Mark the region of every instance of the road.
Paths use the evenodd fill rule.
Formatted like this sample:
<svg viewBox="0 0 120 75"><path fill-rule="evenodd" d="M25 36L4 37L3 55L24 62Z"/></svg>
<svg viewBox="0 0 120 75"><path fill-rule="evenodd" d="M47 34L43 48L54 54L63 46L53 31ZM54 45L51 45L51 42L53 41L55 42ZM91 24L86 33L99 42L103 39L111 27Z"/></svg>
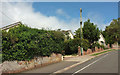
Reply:
<svg viewBox="0 0 120 75"><path fill-rule="evenodd" d="M88 75L89 72L89 75L97 75L95 74L100 75L119 75L117 74L118 72L118 51L112 51L110 52L109 52L100 56L94 58L88 61L78 65L62 72L62 73L56 75L63 75L63 74L67 75L65 74L70 75L83 75L81 74L86 75ZM51 74L51 75L55 73L55 72L70 66L74 64L76 64L79 62L77 61L62 61L62 62L54 64L49 65L44 67L39 68L24 72L21 74L26 74L30 75L30 73L35 74L35 73L39 75L47 75Z"/></svg>
<svg viewBox="0 0 120 75"><path fill-rule="evenodd" d="M71 75L74 75L78 73L118 73L118 51L113 51L111 52L110 52L101 56L95 58L89 61L79 65L78 66L68 70L63 73L74 73Z"/></svg>

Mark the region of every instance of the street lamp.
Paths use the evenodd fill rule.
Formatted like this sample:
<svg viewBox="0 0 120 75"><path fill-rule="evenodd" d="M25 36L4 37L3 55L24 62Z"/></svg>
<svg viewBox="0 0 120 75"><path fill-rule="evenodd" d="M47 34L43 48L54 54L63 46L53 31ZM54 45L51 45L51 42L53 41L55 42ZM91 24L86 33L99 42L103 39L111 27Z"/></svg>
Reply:
<svg viewBox="0 0 120 75"><path fill-rule="evenodd" d="M81 55L83 55L83 51L82 44L82 37L83 39L82 34L82 8L80 8L80 27L81 39Z"/></svg>

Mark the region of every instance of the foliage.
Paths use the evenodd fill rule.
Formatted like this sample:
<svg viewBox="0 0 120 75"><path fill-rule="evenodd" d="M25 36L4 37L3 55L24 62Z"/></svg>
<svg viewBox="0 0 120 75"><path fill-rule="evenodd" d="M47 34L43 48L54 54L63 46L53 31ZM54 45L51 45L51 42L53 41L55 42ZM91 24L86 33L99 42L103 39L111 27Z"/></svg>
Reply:
<svg viewBox="0 0 120 75"><path fill-rule="evenodd" d="M99 43L97 42L96 42L91 45L91 49L96 47L100 48L101 47Z"/></svg>
<svg viewBox="0 0 120 75"><path fill-rule="evenodd" d="M68 40L64 42L64 48L65 54L72 54L71 49L70 51L69 41L70 41L72 40Z"/></svg>
<svg viewBox="0 0 120 75"><path fill-rule="evenodd" d="M101 37L99 37L100 33L99 28L98 30L97 26L92 23L91 24L89 18L88 21L84 22L83 31L83 38L88 40L91 44L95 41L99 41L97 40ZM80 28L75 31L75 36L73 37L77 38L80 38L81 34L80 36Z"/></svg>
<svg viewBox="0 0 120 75"><path fill-rule="evenodd" d="M2 62L2 54L0 54L0 65Z"/></svg>
<svg viewBox="0 0 120 75"><path fill-rule="evenodd" d="M94 51L95 49L95 47L106 49L104 45L101 45L97 42L96 42L92 44L90 48Z"/></svg>
<svg viewBox="0 0 120 75"><path fill-rule="evenodd" d="M0 54L2 54L2 30L0 28Z"/></svg>
<svg viewBox="0 0 120 75"><path fill-rule="evenodd" d="M100 36L100 32L98 28L96 27L98 26L93 24L95 23L90 23L90 22L89 18L88 21L84 22L83 32L83 36L85 40L86 38L91 44L95 41L99 41L97 40L101 37L98 36Z"/></svg>
<svg viewBox="0 0 120 75"><path fill-rule="evenodd" d="M84 39L83 38L81 42L81 39L80 38L76 38L74 39L70 39L72 40L65 41L64 46L65 54L74 54L78 52L78 46L81 46L82 45L84 51L85 50L86 51L89 47L90 45L88 41L89 40ZM82 44L80 43L82 42Z"/></svg>
<svg viewBox="0 0 120 75"><path fill-rule="evenodd" d="M59 31L53 31L41 29L39 30L40 29L31 28L27 26L23 25L18 25L20 26L10 29L7 33L6 31L2 31L2 42L3 46L2 47L3 61L8 60L29 60L35 57L36 56L49 56L52 52L57 53L61 53L63 49L64 35Z"/></svg>
<svg viewBox="0 0 120 75"><path fill-rule="evenodd" d="M112 44L116 42L120 43L120 18L116 19L113 19L113 20L108 27L107 25L105 31L103 31L103 34L105 38L106 43L111 45Z"/></svg>
<svg viewBox="0 0 120 75"><path fill-rule="evenodd" d="M74 34L75 32L74 38L81 38L81 37L80 33L81 35L80 28L79 28L76 30L75 30Z"/></svg>
<svg viewBox="0 0 120 75"><path fill-rule="evenodd" d="M100 45L101 48L105 49L105 46L104 45Z"/></svg>

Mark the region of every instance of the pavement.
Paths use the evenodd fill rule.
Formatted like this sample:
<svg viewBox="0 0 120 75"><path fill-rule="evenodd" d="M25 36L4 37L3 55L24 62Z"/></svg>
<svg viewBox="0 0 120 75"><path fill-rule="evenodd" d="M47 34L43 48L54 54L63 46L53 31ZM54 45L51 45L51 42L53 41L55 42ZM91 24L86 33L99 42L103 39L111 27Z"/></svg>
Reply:
<svg viewBox="0 0 120 75"><path fill-rule="evenodd" d="M21 73L51 73L55 72L58 73L58 71L63 70L67 68L70 68L70 66L75 65L74 67L78 65L75 64L79 64L84 62L93 58L95 56L84 55L86 56L78 56L70 58L66 60L64 60L58 63L53 64L46 66L38 68L31 70L23 72Z"/></svg>
<svg viewBox="0 0 120 75"><path fill-rule="evenodd" d="M47 75L53 75L57 73L58 74L62 74L60 75L65 74L73 75L76 74L74 75L81 73L118 73L118 52L116 51L112 51L107 53L106 53L102 55L96 56L98 57L87 55L81 56L77 56L69 57L69 58L62 61L58 63L53 64L46 66L38 68L37 68L23 72L18 74L19 75L23 74L27 75L26 74L30 75L30 73L32 73L40 75L46 74Z"/></svg>
<svg viewBox="0 0 120 75"><path fill-rule="evenodd" d="M64 61L62 61L58 63L50 64L50 65L38 68L37 68L23 72L20 74L29 73L51 73L49 74L55 73L59 73L71 68L76 66L82 63L91 59L95 57L96 56L85 55L83 56L73 56L63 60Z"/></svg>

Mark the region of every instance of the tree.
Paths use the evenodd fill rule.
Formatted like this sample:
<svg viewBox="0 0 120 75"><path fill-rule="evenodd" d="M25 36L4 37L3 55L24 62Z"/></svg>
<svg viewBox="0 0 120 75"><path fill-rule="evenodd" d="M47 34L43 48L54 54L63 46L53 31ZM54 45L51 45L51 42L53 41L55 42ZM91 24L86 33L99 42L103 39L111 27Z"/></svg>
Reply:
<svg viewBox="0 0 120 75"><path fill-rule="evenodd" d="M75 30L74 34L75 32L74 38L80 38L81 37L80 34L80 28L79 28L76 30Z"/></svg>
<svg viewBox="0 0 120 75"><path fill-rule="evenodd" d="M97 40L101 37L99 37L100 33L99 29L96 27L98 26L93 24L95 23L90 23L90 22L89 18L88 21L84 22L83 31L83 38L88 40L90 43L91 44L95 42L93 41L99 41ZM75 31L75 37L76 37L80 38L81 34L80 36L80 27L79 29Z"/></svg>
<svg viewBox="0 0 120 75"><path fill-rule="evenodd" d="M120 18L116 19L113 19L113 20L108 27L107 25L104 32L103 30L103 34L105 38L107 44L111 44L110 45L114 43L119 42L120 44Z"/></svg>
<svg viewBox="0 0 120 75"><path fill-rule="evenodd" d="M90 22L89 18L88 21L84 22L83 31L83 37L84 39L88 39L91 44L95 42L93 41L98 41L99 37L100 39L99 35L100 37L100 32L98 28L96 27L98 26L93 24L95 23L90 23Z"/></svg>

